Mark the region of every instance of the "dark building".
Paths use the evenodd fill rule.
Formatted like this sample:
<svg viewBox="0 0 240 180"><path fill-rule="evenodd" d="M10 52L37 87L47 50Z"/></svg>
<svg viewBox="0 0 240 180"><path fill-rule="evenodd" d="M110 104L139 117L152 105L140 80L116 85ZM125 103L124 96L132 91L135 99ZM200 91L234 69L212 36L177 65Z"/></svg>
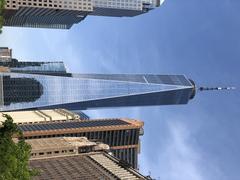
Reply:
<svg viewBox="0 0 240 180"><path fill-rule="evenodd" d="M40 97L43 93L43 88L41 84L36 80L32 78L15 78L8 76L3 76L0 80L1 82L0 83L2 86L3 94L3 98L0 98L4 101L0 102L4 105L9 106L10 104L21 103L35 102L36 100L40 98Z"/></svg>
<svg viewBox="0 0 240 180"><path fill-rule="evenodd" d="M110 146L111 150L115 156L127 164L131 165L132 167L137 168L137 162L139 146L139 136L142 135L143 122L134 120L124 119L102 119L100 120L74 120L63 122L46 122L35 124L27 124L19 125L19 129L23 132L25 139L34 139L56 137L86 137L92 141L101 142Z"/></svg>
<svg viewBox="0 0 240 180"><path fill-rule="evenodd" d="M72 25L80 22L85 19L87 15L103 16L124 17L130 17L139 15L147 12L155 8L160 6L164 0L152 0L118 1L96 0L70 0L66 1L38 0L30 1L32 0L6 0L5 10L3 14L4 18L4 26L30 27L41 28L48 28L69 29Z"/></svg>
<svg viewBox="0 0 240 180"><path fill-rule="evenodd" d="M89 13L87 10L86 12L74 10L60 9L56 8L56 9L43 8L31 7L20 7L18 10L14 9L7 9L4 13L5 22L4 20L4 26L26 27L39 28L43 28L64 29L70 29L73 25L78 23L85 19Z"/></svg>

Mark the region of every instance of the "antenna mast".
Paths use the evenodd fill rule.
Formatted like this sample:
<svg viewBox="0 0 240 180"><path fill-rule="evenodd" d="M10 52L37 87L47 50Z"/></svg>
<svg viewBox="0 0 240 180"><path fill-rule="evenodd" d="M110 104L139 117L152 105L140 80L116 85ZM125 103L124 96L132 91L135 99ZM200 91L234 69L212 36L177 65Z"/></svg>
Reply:
<svg viewBox="0 0 240 180"><path fill-rule="evenodd" d="M237 88L235 87L199 87L198 90L201 91L208 91L221 90L233 90Z"/></svg>

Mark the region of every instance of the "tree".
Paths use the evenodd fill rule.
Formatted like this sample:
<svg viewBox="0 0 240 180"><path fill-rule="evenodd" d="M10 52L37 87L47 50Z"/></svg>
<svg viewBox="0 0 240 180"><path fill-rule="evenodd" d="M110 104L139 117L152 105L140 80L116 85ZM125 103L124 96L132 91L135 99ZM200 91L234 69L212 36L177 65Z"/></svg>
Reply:
<svg viewBox="0 0 240 180"><path fill-rule="evenodd" d="M3 14L5 4L5 0L0 0L0 35L2 33L2 29L4 21Z"/></svg>
<svg viewBox="0 0 240 180"><path fill-rule="evenodd" d="M25 142L21 131L19 131L17 126L9 115L4 114L3 116L7 119L3 122L2 126L0 129L0 180L28 180L37 175L38 173L35 169L33 170L29 168L29 161L31 150L31 146ZM20 139L16 144L12 139L13 135L18 135Z"/></svg>

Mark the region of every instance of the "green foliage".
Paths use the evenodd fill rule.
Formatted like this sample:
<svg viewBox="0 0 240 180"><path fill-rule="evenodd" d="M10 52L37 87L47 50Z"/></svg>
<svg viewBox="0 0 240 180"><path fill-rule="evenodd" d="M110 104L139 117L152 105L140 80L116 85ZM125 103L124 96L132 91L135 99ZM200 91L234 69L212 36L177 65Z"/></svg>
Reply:
<svg viewBox="0 0 240 180"><path fill-rule="evenodd" d="M29 169L29 161L31 149L31 146L26 143L25 142L23 138L22 133L18 130L17 126L13 121L11 117L5 114L4 116L7 120L1 125L3 125L0 129L0 180L28 180L32 178L34 176L38 174L38 171L34 170ZM20 140L16 143L12 140L13 134L17 134L20 138Z"/></svg>
<svg viewBox="0 0 240 180"><path fill-rule="evenodd" d="M0 35L2 32L2 27L4 22L3 13L5 4L5 0L0 0Z"/></svg>

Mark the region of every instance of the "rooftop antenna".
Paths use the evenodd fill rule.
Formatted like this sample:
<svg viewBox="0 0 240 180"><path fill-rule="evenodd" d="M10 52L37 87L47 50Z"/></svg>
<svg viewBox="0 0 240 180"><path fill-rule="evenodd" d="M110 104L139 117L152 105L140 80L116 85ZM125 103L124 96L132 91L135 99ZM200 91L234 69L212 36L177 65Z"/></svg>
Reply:
<svg viewBox="0 0 240 180"><path fill-rule="evenodd" d="M201 91L208 91L221 90L233 90L237 88L235 87L199 87L198 90Z"/></svg>
<svg viewBox="0 0 240 180"><path fill-rule="evenodd" d="M191 96L190 95L189 99L193 99L195 97L196 93L196 91L213 91L228 90L234 90L237 88L235 87L228 86L226 87L198 87L196 86L194 81L190 79L188 80L192 83L193 87L193 90Z"/></svg>

